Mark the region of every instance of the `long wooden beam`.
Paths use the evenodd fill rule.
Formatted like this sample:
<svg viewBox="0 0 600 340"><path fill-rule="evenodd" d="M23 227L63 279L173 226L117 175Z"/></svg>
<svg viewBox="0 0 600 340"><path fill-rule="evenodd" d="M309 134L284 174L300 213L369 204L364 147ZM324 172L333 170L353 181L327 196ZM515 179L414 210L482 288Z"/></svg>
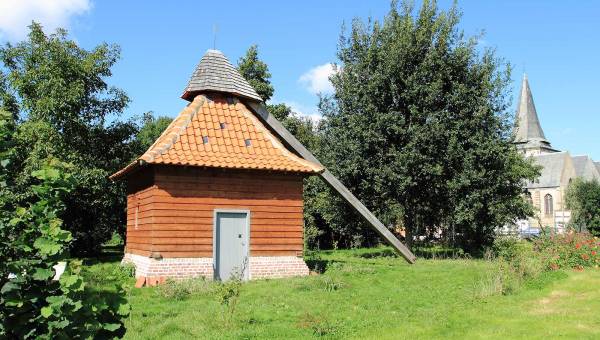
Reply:
<svg viewBox="0 0 600 340"><path fill-rule="evenodd" d="M296 152L305 159L320 165L325 169L320 175L325 182L338 192L350 205L354 207L367 222L374 228L376 232L388 242L392 247L410 263L414 263L416 259L415 255L386 228L369 209L362 204L330 171L326 169L312 153L307 149L274 117L268 112L264 104L252 101L246 101L245 104L249 107L275 132Z"/></svg>

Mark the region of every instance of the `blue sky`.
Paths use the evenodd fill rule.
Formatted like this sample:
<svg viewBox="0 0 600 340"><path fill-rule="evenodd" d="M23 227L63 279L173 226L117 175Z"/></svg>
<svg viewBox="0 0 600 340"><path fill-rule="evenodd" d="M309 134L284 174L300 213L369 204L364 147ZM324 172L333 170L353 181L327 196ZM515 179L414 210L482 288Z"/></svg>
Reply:
<svg viewBox="0 0 600 340"><path fill-rule="evenodd" d="M274 100L287 103L307 115L316 115L317 91L327 91L328 63L336 61L336 48L342 23L357 17L382 18L389 8L389 1L187 1L165 2L154 1L78 0L24 0L20 1L0 0L0 41L15 41L23 36L27 23L34 19L40 21L49 29L58 26L68 27L73 38L88 49L103 41L119 44L122 49L122 59L116 66L110 83L124 89L132 99L127 115L139 114L151 110L160 115L175 116L187 103L179 98L193 69L205 51L213 46L213 27L217 25L216 48L222 50L234 64L251 44L258 44L262 58L269 65L275 90ZM600 71L598 64L600 49L600 2L531 1L515 0L492 1L464 0L458 2L464 13L461 26L469 36L484 30L486 34L482 43L497 49L497 54L513 64L513 95L516 102L522 72L527 72L537 108L546 136L556 148L576 154L587 154L600 161L600 109L598 104ZM440 6L447 9L451 1L440 1Z"/></svg>

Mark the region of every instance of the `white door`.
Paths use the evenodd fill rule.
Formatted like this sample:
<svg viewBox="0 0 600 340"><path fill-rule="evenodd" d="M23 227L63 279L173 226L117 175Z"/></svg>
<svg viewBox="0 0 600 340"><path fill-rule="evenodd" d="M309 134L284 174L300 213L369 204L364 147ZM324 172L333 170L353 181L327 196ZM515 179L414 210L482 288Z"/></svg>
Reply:
<svg viewBox="0 0 600 340"><path fill-rule="evenodd" d="M248 275L248 258L249 236L249 212L245 211L215 211L215 229L213 245L214 249L215 275L215 279L225 281L235 276L245 280Z"/></svg>

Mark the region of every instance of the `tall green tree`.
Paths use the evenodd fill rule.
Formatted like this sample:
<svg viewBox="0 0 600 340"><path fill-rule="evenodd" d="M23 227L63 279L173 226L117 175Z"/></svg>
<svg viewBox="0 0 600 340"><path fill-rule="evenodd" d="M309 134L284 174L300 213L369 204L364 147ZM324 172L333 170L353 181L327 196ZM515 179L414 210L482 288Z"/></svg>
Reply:
<svg viewBox="0 0 600 340"><path fill-rule="evenodd" d="M566 197L567 208L571 210L571 217L570 224L577 230L587 230L595 236L600 236L600 183L596 180L587 181L577 177L569 186Z"/></svg>
<svg viewBox="0 0 600 340"><path fill-rule="evenodd" d="M491 49L478 47L478 37L465 37L458 26L461 16L455 4L447 12L439 9L435 1L425 0L419 10L415 12L411 1L393 4L383 21L369 19L366 23L355 18L349 31L342 34L339 45L339 71L331 77L335 92L333 96L322 100L324 152L321 159L389 228L404 228L409 244L415 239L430 239L442 237L467 249L474 250L492 242L496 228L533 213L521 196L523 180L536 178L537 169L517 153L511 142L508 90L511 69ZM370 244L375 236L345 203L333 196L325 200L322 218L332 229L328 236L343 246Z"/></svg>
<svg viewBox="0 0 600 340"><path fill-rule="evenodd" d="M73 164L77 169L74 175L76 184L70 194L65 197L66 208L61 217L74 239L73 247L78 253L93 252L119 228L125 224L124 203L124 187L122 183L114 185L106 178L131 160L138 149L131 141L138 128L134 121L122 121L118 119L130 100L123 91L108 84L107 80L112 74L111 69L120 57L119 46L102 44L90 50L83 49L69 39L66 30L58 29L55 34L46 35L39 24L33 22L27 39L15 45L9 43L0 48L0 106L14 115L17 125L14 138L16 154L15 165L16 195L24 201L33 195L29 187L34 180L30 174L41 167L48 158L54 158Z"/></svg>
<svg viewBox="0 0 600 340"><path fill-rule="evenodd" d="M139 145L139 154L145 152L158 138L173 120L172 118L164 116L155 117L153 112L151 111L144 114L142 125L135 137L136 141Z"/></svg>
<svg viewBox="0 0 600 340"><path fill-rule="evenodd" d="M247 51L244 57L239 59L237 68L240 73L251 85L266 103L271 98L274 93L274 89L270 81L271 75L267 64L259 58L257 45L251 45ZM316 142L317 136L315 123L310 118L304 117L292 111L291 107L282 102L277 104L266 104L267 110L277 119L293 134L302 142L308 145L316 146Z"/></svg>
<svg viewBox="0 0 600 340"><path fill-rule="evenodd" d="M271 75L266 64L258 58L258 49L257 45L252 45L247 51L245 55L238 60L238 69L241 74L250 84L261 98L266 102L271 98L274 92L274 89L270 82Z"/></svg>

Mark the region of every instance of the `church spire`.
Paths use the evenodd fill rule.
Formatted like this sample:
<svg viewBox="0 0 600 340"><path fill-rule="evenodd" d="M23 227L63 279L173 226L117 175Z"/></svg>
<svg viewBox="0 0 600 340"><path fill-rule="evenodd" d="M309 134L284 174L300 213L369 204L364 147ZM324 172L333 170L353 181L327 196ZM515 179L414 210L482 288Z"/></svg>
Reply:
<svg viewBox="0 0 600 340"><path fill-rule="evenodd" d="M519 101L517 109L517 122L515 140L518 143L536 142L541 142L549 145L550 144L547 140L541 127L529 85L527 75L524 74L521 88Z"/></svg>
<svg viewBox="0 0 600 340"><path fill-rule="evenodd" d="M515 142L518 148L524 150L528 154L527 150L531 151L535 154L539 153L554 152L558 151L551 147L550 143L546 138L542 129L537 113L528 80L527 75L524 74L517 108L515 132Z"/></svg>

